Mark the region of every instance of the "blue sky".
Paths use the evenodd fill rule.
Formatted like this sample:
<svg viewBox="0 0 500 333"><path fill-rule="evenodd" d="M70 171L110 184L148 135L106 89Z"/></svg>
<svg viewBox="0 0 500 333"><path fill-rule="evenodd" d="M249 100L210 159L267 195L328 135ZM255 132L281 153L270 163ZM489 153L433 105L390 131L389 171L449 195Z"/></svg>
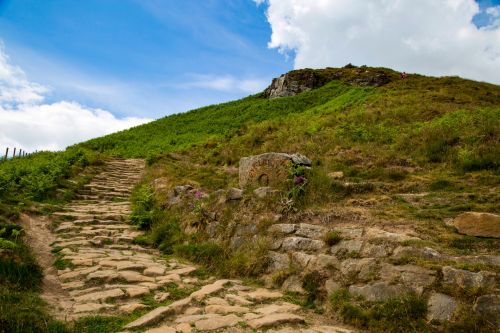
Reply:
<svg viewBox="0 0 500 333"><path fill-rule="evenodd" d="M453 75L500 84L500 0L321 0L0 0L0 136L0 146L20 147L26 150L44 149L57 150L74 143L130 127L174 113L182 112L198 107L240 98L263 90L273 78L294 68L340 66L350 63L358 65L383 66L406 72L433 75Z"/></svg>
<svg viewBox="0 0 500 333"><path fill-rule="evenodd" d="M255 87L262 88L275 76L291 69L293 64L275 50L268 50L267 45L271 31L265 17L265 7L248 0L209 1L133 0L0 0L0 36L12 61L26 72L30 80L48 85L53 89L48 100L74 99L88 106L106 108L119 116L136 115L156 118L170 113L184 111L193 107L239 98L255 91Z"/></svg>

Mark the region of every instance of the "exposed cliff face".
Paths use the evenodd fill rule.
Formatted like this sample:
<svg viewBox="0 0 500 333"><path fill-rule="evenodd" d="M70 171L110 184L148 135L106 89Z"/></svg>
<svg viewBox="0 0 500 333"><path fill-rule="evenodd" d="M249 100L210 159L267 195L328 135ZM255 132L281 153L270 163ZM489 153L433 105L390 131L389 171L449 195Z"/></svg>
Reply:
<svg viewBox="0 0 500 333"><path fill-rule="evenodd" d="M387 70L357 67L349 65L342 68L310 69L293 70L274 79L269 87L264 92L264 96L268 98L273 98L291 96L320 87L333 80L340 80L352 85L363 86L381 86L391 82L397 73Z"/></svg>

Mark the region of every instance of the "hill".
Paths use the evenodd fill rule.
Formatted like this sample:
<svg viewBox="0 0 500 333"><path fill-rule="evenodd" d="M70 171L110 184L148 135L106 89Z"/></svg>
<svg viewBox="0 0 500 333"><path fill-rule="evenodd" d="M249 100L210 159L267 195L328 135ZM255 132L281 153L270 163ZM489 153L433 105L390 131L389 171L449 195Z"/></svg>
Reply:
<svg viewBox="0 0 500 333"><path fill-rule="evenodd" d="M24 210L49 213L74 197L75 193L109 157L145 158L149 166L140 184L133 192L131 221L147 233L135 239L137 244L157 247L167 255L184 258L204 266L207 274L251 279L255 282L280 287L287 292L288 301L312 308L352 325L373 331L494 331L494 323L487 315L498 296L497 287L489 282L498 278L498 238L460 234L451 224L464 212L499 213L500 86L452 77L428 77L412 74L405 78L391 69L348 66L343 68L311 69L293 71L275 79L264 92L238 100L166 117L147 124L75 145L60 153L42 153L0 164L0 222L9 226ZM240 158L271 152L288 153L265 155L279 160L298 153L310 159L310 168L299 163L289 167L286 179L267 185L243 186L239 174ZM0 256L0 280L12 290L0 290L0 298L24 297L24 290L36 291L36 282L24 287L12 266L32 264L28 249L10 231L0 238L19 244L15 259ZM436 320L437 325L430 325L425 314L439 315L432 301L455 305L446 320Z"/></svg>

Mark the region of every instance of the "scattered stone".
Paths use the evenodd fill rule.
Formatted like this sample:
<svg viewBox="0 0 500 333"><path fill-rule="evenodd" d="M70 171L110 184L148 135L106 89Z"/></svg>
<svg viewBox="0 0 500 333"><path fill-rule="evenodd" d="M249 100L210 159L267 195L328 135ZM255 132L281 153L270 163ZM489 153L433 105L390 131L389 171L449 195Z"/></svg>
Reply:
<svg viewBox="0 0 500 333"><path fill-rule="evenodd" d="M325 289L328 295L330 295L335 292L341 289L342 287L343 286L332 278L325 280Z"/></svg>
<svg viewBox="0 0 500 333"><path fill-rule="evenodd" d="M355 333L355 331L348 329L336 326L312 326L305 330L302 330L302 333Z"/></svg>
<svg viewBox="0 0 500 333"><path fill-rule="evenodd" d="M260 302L267 300L280 298L283 297L283 293L276 291L272 291L267 289L261 288L259 288L254 291L250 292L245 295L248 299L253 301Z"/></svg>
<svg viewBox="0 0 500 333"><path fill-rule="evenodd" d="M483 271L476 273L465 270L458 269L448 266L442 267L443 279L443 284L455 285L461 288L477 288L484 287L482 288L494 287L496 283L495 274L490 272Z"/></svg>
<svg viewBox="0 0 500 333"><path fill-rule="evenodd" d="M283 313L296 311L300 309L300 306L295 304L284 302L280 304L272 304L257 308L252 311L268 316L266 315L268 315L276 313Z"/></svg>
<svg viewBox="0 0 500 333"><path fill-rule="evenodd" d="M208 313L224 314L235 313L245 313L249 312L249 309L245 307L238 306L222 305L209 305L205 307L205 312Z"/></svg>
<svg viewBox="0 0 500 333"><path fill-rule="evenodd" d="M292 250L301 251L315 251L319 250L324 247L325 243L323 241L300 237L288 237L283 240L283 242L281 246L283 250L288 251Z"/></svg>
<svg viewBox="0 0 500 333"><path fill-rule="evenodd" d="M388 241L399 242L403 242L411 240L421 240L417 237L411 236L409 236L405 234L398 233L388 232L384 230L376 228L367 228L365 231L365 237L369 239L379 239Z"/></svg>
<svg viewBox="0 0 500 333"><path fill-rule="evenodd" d="M143 287L141 287L137 286L139 287L128 288L127 287L126 292L129 297L135 297L147 294L149 293L149 288Z"/></svg>
<svg viewBox="0 0 500 333"><path fill-rule="evenodd" d="M267 255L268 261L268 271L273 272L287 269L290 265L290 259L288 255L286 254L281 253L273 251L269 251Z"/></svg>
<svg viewBox="0 0 500 333"><path fill-rule="evenodd" d="M229 305L227 301L225 299L218 297L212 297L206 300L205 299L205 304L208 305L218 305L227 306Z"/></svg>
<svg viewBox="0 0 500 333"><path fill-rule="evenodd" d="M500 296L495 294L488 294L490 295L485 295L478 297L472 309L478 314L482 316L492 323L498 328L500 327Z"/></svg>
<svg viewBox="0 0 500 333"><path fill-rule="evenodd" d="M133 271L122 271L118 272L118 277L128 282L154 282L154 279L150 277L147 277L137 272Z"/></svg>
<svg viewBox="0 0 500 333"><path fill-rule="evenodd" d="M321 239L327 231L325 227L303 223L301 223L295 233L298 236L316 239Z"/></svg>
<svg viewBox="0 0 500 333"><path fill-rule="evenodd" d="M162 302L163 302L168 299L168 298L170 295L170 293L166 292L160 292L156 294L155 293L154 300L159 303Z"/></svg>
<svg viewBox="0 0 500 333"><path fill-rule="evenodd" d="M393 252L393 256L397 258L408 257L420 257L425 259L436 260L440 259L443 256L439 252L429 247L420 248L409 246L398 246Z"/></svg>
<svg viewBox="0 0 500 333"><path fill-rule="evenodd" d="M300 277L296 275L291 275L293 276L289 276L283 283L281 288L285 291L297 293L302 295L306 293L302 286L302 281Z"/></svg>
<svg viewBox="0 0 500 333"><path fill-rule="evenodd" d="M290 234L296 231L298 227L298 225L296 224L274 224L269 227L268 230L269 233L282 234Z"/></svg>
<svg viewBox="0 0 500 333"><path fill-rule="evenodd" d="M96 292L75 297L75 301L79 302L83 302L100 300L113 299L122 297L126 294L120 289L116 288L116 289L107 290Z"/></svg>
<svg viewBox="0 0 500 333"><path fill-rule="evenodd" d="M176 318L175 319L175 323L184 323L193 324L198 321L200 320L209 319L213 318L220 317L220 315L211 313L210 314L204 313L206 314L200 314L188 315L180 316Z"/></svg>
<svg viewBox="0 0 500 333"><path fill-rule="evenodd" d="M317 270L319 271L324 270L339 269L340 267L340 261L334 256L323 254L319 254L310 264L310 268L313 270Z"/></svg>
<svg viewBox="0 0 500 333"><path fill-rule="evenodd" d="M151 266L147 268L146 268L143 273L144 275L153 277L156 276L162 276L165 272L165 267L163 266Z"/></svg>
<svg viewBox="0 0 500 333"><path fill-rule="evenodd" d="M461 214L451 221L449 224L453 226L457 229L459 233L471 236L500 238L500 215L490 213L472 212L468 212Z"/></svg>
<svg viewBox="0 0 500 333"><path fill-rule="evenodd" d="M348 278L356 277L361 280L371 280L374 276L377 270L377 264L375 258L364 258L360 259L348 259L342 262L340 266L340 270L343 275Z"/></svg>
<svg viewBox="0 0 500 333"><path fill-rule="evenodd" d="M195 324L196 329L204 331L222 329L220 328L230 327L236 325L242 319L233 314L229 314L231 315L221 316L217 317L198 321Z"/></svg>
<svg viewBox="0 0 500 333"><path fill-rule="evenodd" d="M191 294L191 297L196 300L200 300L204 298L206 296L217 293L225 288L223 287L231 281L228 280L219 280L211 284L203 286L200 290L196 291Z"/></svg>
<svg viewBox="0 0 500 333"><path fill-rule="evenodd" d="M432 322L433 320L441 322L445 321L449 321L452 317L457 307L456 301L451 297L447 295L439 293L433 293L428 301L428 312L427 319Z"/></svg>
<svg viewBox="0 0 500 333"><path fill-rule="evenodd" d="M250 320L246 323L253 329L258 329L262 328L275 326L283 324L300 324L305 322L303 318L297 315L286 313L277 313L275 314L268 315L261 318Z"/></svg>
<svg viewBox="0 0 500 333"><path fill-rule="evenodd" d="M412 289L418 294L421 294L426 287L428 287L434 283L435 279L434 271L415 265L403 265L397 266L389 264L383 264L378 275L381 279L390 283L394 283L398 282Z"/></svg>
<svg viewBox="0 0 500 333"><path fill-rule="evenodd" d="M192 331L191 325L187 323L181 323L175 327L175 331L177 332L186 333L191 333Z"/></svg>
<svg viewBox="0 0 500 333"><path fill-rule="evenodd" d="M375 283L360 286L352 285L348 288L350 293L356 296L360 296L364 297L367 301L384 301L389 299L399 297L405 294L405 289L400 285L392 285L386 282L377 282Z"/></svg>
<svg viewBox="0 0 500 333"><path fill-rule="evenodd" d="M227 198L230 200L241 200L243 197L243 190L236 188L230 188L227 193Z"/></svg>
<svg viewBox="0 0 500 333"><path fill-rule="evenodd" d="M114 306L109 304L91 303L85 303L83 304L76 304L73 308L73 312L76 314L80 313L89 312L100 311L100 310L113 307Z"/></svg>
<svg viewBox="0 0 500 333"><path fill-rule="evenodd" d="M232 294L227 294L226 297L227 300L234 303L235 304L239 305L246 306L253 304L253 303L240 296Z"/></svg>
<svg viewBox="0 0 500 333"><path fill-rule="evenodd" d="M302 252L292 252L291 254L292 262L298 264L299 267L303 268L303 269L307 267L310 262L316 260L316 256L312 255L309 255Z"/></svg>
<svg viewBox="0 0 500 333"><path fill-rule="evenodd" d="M132 313L137 310L142 309L146 307L144 304L138 303L133 303L129 304L123 305L119 307L120 311L124 312L128 314Z"/></svg>
<svg viewBox="0 0 500 333"><path fill-rule="evenodd" d="M347 254L352 253L358 253L360 252L362 247L363 247L363 241L359 240L343 240L339 242L341 243L335 244L337 245L332 246L330 250L332 254L339 255Z"/></svg>
<svg viewBox="0 0 500 333"><path fill-rule="evenodd" d="M187 275L197 270L195 269L197 268L190 266L186 267L185 267L169 271L169 275L165 276L167 277L167 276L175 274L180 275Z"/></svg>
<svg viewBox="0 0 500 333"><path fill-rule="evenodd" d="M379 245L368 243L366 243L364 247L363 247L361 251L361 255L365 257L372 257L376 258L387 257L389 253L389 248L385 245Z"/></svg>
<svg viewBox="0 0 500 333"><path fill-rule="evenodd" d="M144 333L176 333L176 329L170 326L170 325L167 325L163 326L146 330Z"/></svg>

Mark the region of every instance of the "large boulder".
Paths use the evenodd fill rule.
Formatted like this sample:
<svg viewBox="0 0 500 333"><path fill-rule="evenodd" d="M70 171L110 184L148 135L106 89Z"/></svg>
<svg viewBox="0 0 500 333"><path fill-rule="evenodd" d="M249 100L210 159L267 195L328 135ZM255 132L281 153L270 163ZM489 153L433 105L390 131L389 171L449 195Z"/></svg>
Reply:
<svg viewBox="0 0 500 333"><path fill-rule="evenodd" d="M500 215L490 213L470 212L465 213L461 214L448 223L453 226L457 229L459 233L471 236L486 237L491 237L500 238Z"/></svg>
<svg viewBox="0 0 500 333"><path fill-rule="evenodd" d="M272 152L254 156L244 157L240 160L239 171L239 184L241 188L251 185L258 186L275 186L283 184L286 180L290 178L290 169L295 165L311 166L311 161L302 155L297 154L276 153Z"/></svg>

